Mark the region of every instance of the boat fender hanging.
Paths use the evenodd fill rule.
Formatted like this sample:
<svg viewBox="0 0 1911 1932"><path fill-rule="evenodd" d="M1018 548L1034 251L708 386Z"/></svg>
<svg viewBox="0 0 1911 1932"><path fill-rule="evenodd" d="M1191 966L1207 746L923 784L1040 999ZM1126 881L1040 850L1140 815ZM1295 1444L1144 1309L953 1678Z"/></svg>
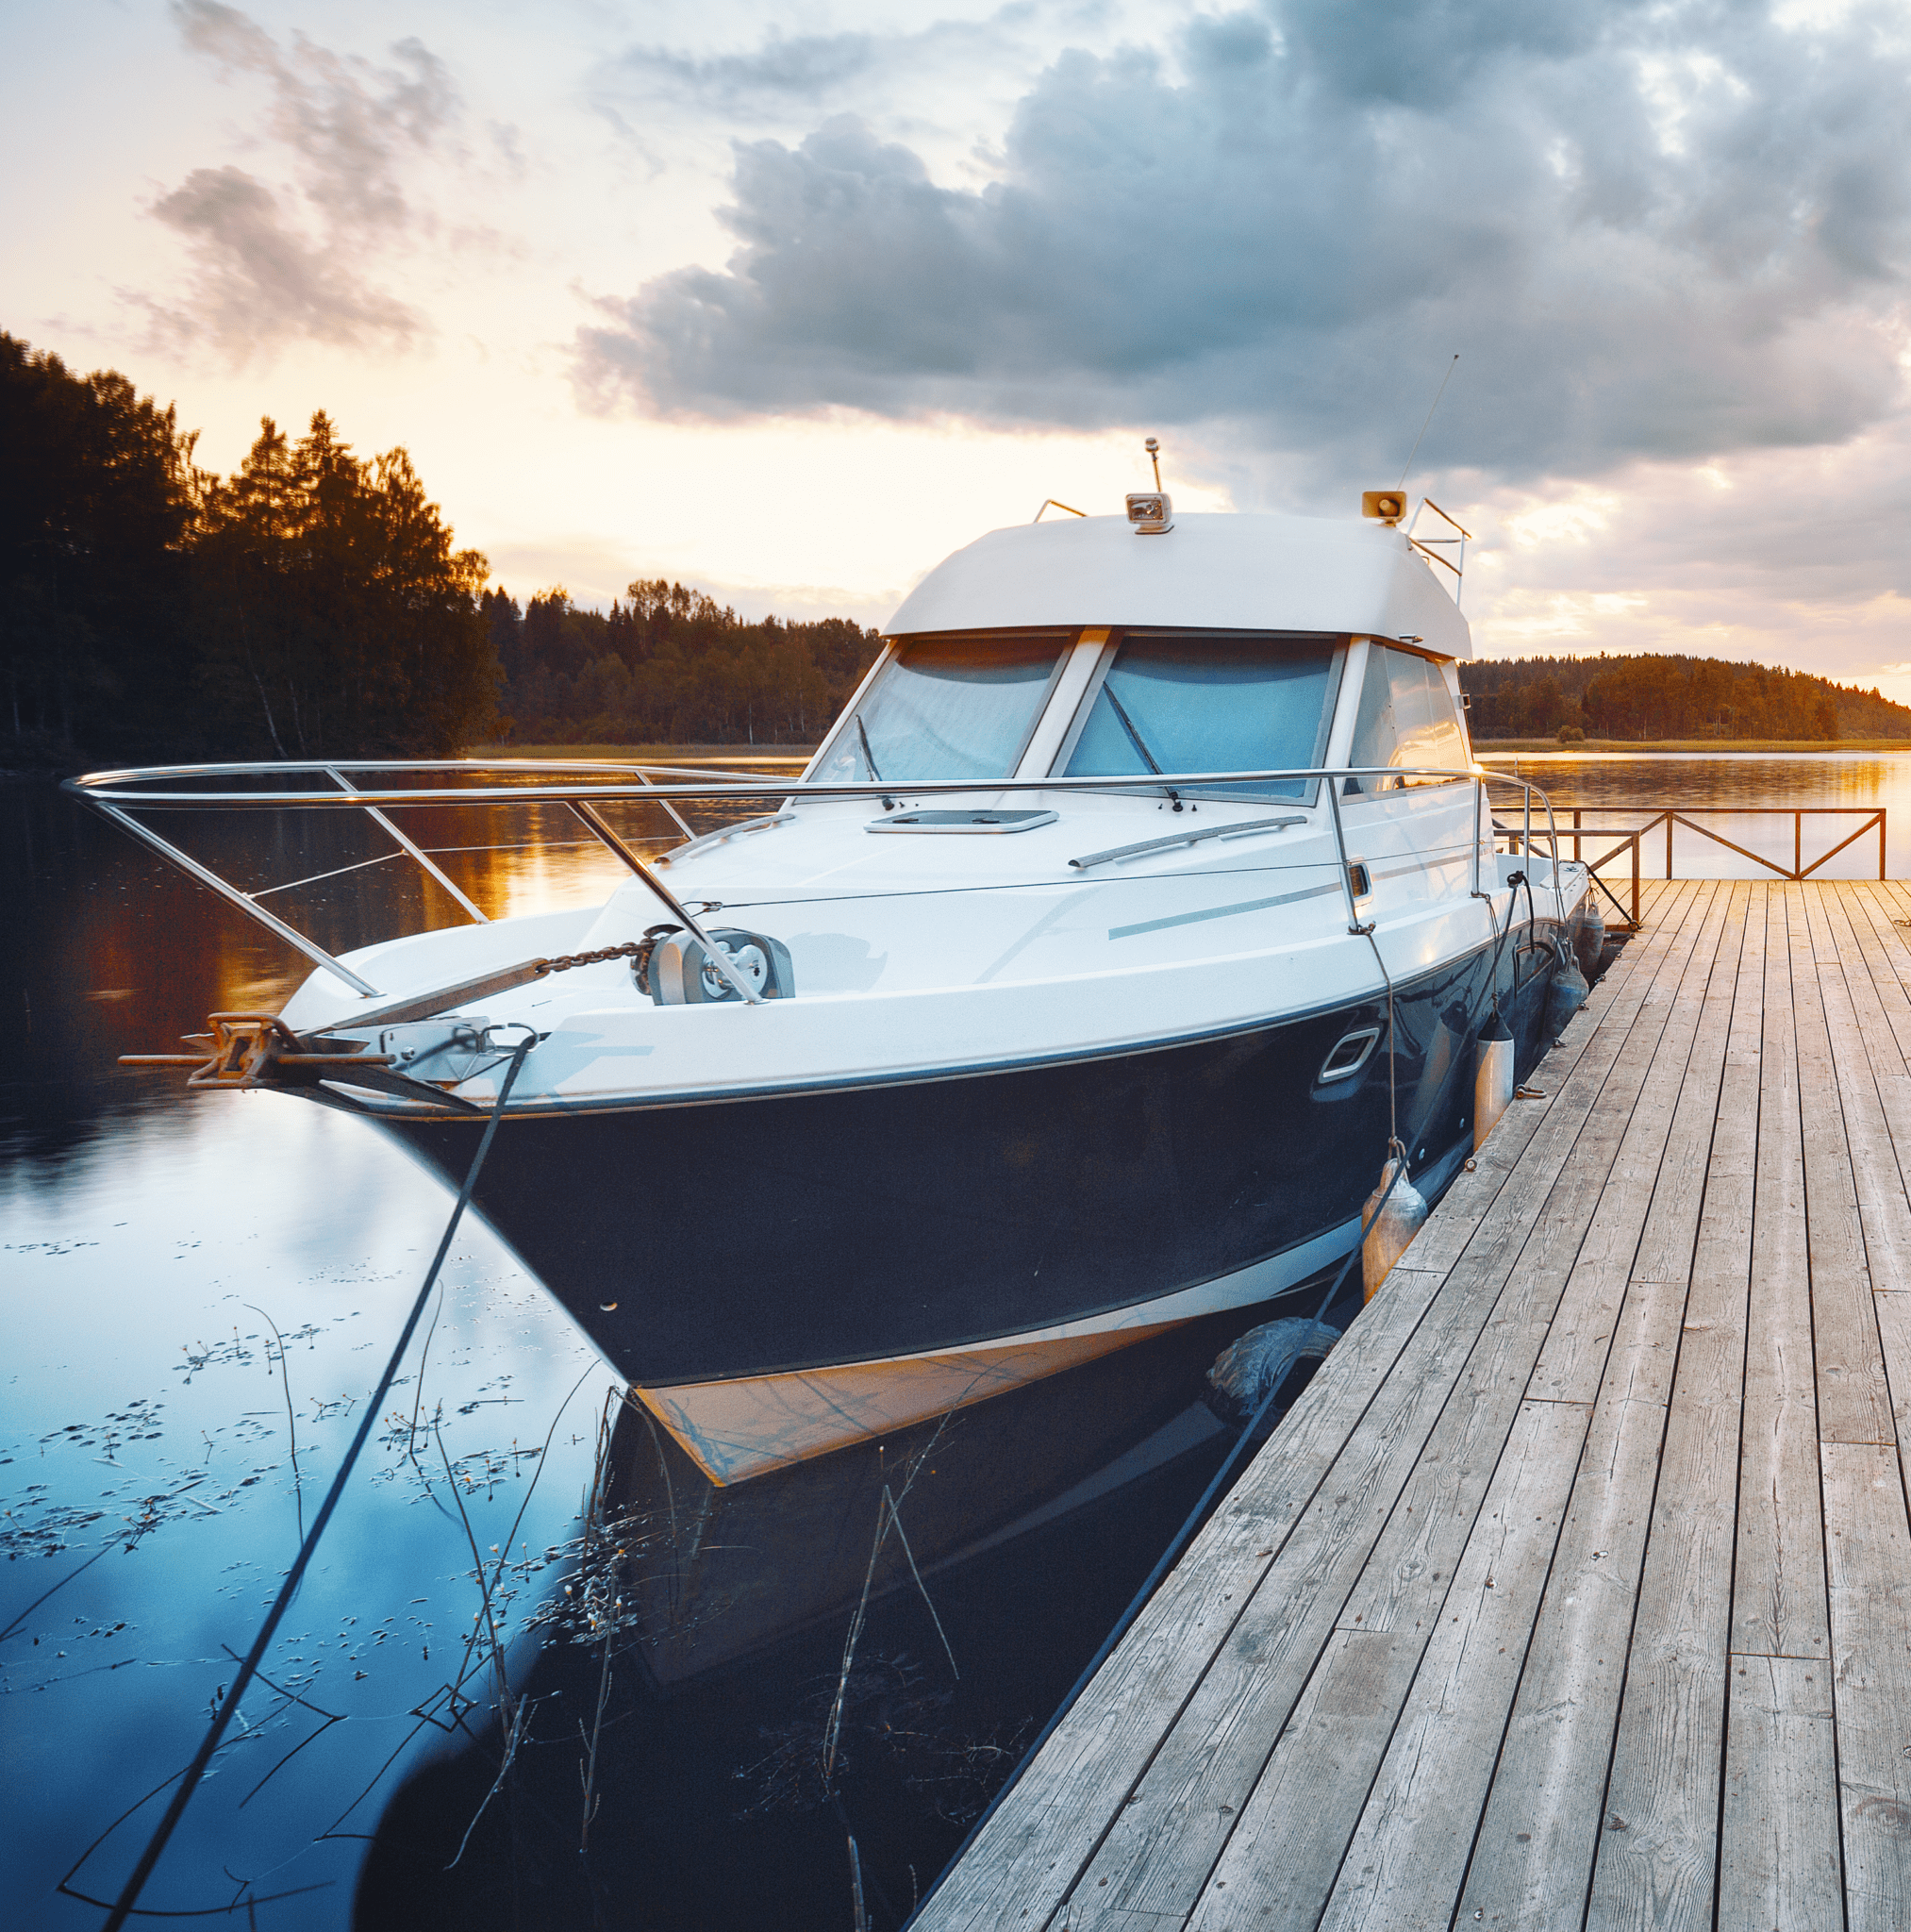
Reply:
<svg viewBox="0 0 1911 1932"><path fill-rule="evenodd" d="M1543 1031L1545 1041L1556 1040L1588 996L1589 987L1570 947L1562 946L1563 958L1554 975L1548 993Z"/></svg>
<svg viewBox="0 0 1911 1932"><path fill-rule="evenodd" d="M1478 1153L1512 1099L1515 1081L1515 1041L1504 1019L1496 1010L1482 1025L1476 1045L1476 1061L1473 1105L1473 1147Z"/></svg>
<svg viewBox="0 0 1911 1932"><path fill-rule="evenodd" d="M1371 1223L1362 1252L1364 1299L1371 1301L1388 1274L1427 1219L1429 1208L1426 1200L1404 1174L1395 1186L1395 1163L1401 1157L1394 1155L1385 1163L1378 1185L1362 1208L1362 1223Z"/></svg>
<svg viewBox="0 0 1911 1932"><path fill-rule="evenodd" d="M1207 1374L1207 1404L1222 1420L1238 1425L1251 1418L1273 1387L1298 1359L1323 1360L1341 1332L1325 1323L1304 1316L1288 1316L1260 1324L1239 1337L1217 1357Z"/></svg>
<svg viewBox="0 0 1911 1932"><path fill-rule="evenodd" d="M649 993L656 1005L734 1004L740 998L706 957L702 942L682 929L659 935L645 963ZM733 967L766 999L788 998L795 993L793 966L787 946L771 937L736 929L713 929L709 937L728 957Z"/></svg>
<svg viewBox="0 0 1911 1932"><path fill-rule="evenodd" d="M1582 972L1589 978L1597 971L1604 954L1607 934L1602 910L1588 895L1584 904L1575 934L1576 949Z"/></svg>

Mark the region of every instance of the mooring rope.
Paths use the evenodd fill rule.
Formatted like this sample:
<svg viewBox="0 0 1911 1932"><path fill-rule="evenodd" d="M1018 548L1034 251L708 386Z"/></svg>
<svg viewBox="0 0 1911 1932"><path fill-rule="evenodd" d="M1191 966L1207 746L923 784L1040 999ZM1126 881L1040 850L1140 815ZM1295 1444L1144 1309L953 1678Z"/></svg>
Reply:
<svg viewBox="0 0 1911 1932"><path fill-rule="evenodd" d="M345 1456L272 1607L169 1806L110 1911L104 1932L117 1932L124 1926L196 1790L298 1590L379 1413L442 1266L489 1154L512 1087L538 1035L531 1030L516 1048L472 1163L425 1277Z"/></svg>

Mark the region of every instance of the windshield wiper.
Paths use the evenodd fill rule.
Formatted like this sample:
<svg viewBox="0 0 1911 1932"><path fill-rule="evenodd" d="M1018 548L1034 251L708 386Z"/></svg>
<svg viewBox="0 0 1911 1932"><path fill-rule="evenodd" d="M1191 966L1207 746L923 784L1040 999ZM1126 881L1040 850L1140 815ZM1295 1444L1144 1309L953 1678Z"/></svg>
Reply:
<svg viewBox="0 0 1911 1932"><path fill-rule="evenodd" d="M854 719L862 753L872 779L879 784L885 781L873 757L867 732L860 715L856 714Z"/></svg>
<svg viewBox="0 0 1911 1932"><path fill-rule="evenodd" d="M1101 693L1107 698L1118 718L1148 769L1156 775L1161 775L1162 770L1109 682L1105 679ZM1181 799L1172 787L1163 787L1178 812L1182 808Z"/></svg>

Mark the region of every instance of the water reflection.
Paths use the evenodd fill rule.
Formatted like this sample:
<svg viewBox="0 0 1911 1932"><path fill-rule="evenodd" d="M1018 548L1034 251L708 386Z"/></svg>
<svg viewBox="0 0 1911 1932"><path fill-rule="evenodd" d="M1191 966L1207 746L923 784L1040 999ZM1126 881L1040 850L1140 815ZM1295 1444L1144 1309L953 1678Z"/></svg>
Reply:
<svg viewBox="0 0 1911 1932"><path fill-rule="evenodd" d="M936 1422L727 1491L713 1490L635 1405L621 1413L565 1591L544 1613L551 1638L523 1680L523 1723L501 1723L417 1774L390 1807L370 1857L359 1914L363 1926L628 1924L674 1928L783 1924L836 1928L851 1924L851 1839L875 1924L893 1927L956 1849L1217 1465L1232 1436L1200 1400L1204 1371L1240 1321L1206 1322Z"/></svg>

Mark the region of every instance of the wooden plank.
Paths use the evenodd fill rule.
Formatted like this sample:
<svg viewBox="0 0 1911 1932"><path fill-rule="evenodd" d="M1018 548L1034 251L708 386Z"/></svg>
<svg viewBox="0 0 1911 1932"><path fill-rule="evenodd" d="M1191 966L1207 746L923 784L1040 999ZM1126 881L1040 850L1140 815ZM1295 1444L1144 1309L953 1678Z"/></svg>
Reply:
<svg viewBox="0 0 1911 1932"><path fill-rule="evenodd" d="M1742 1341L1717 1333L1687 1341L1656 1471L1659 1480L1626 1668L1612 1764L1601 1805L1596 1762L1575 1761L1573 1781L1596 1824L1604 1812L1604 1829L1593 1833L1593 1884L1586 1924L1589 1932L1634 1925L1710 1927L1725 1696L1726 1654ZM1624 1639L1616 1625L1599 1634L1596 1643L1615 1646ZM1578 1865L1549 1876L1580 1879Z"/></svg>
<svg viewBox="0 0 1911 1932"><path fill-rule="evenodd" d="M1637 1136L1607 1182L1607 1194L1580 1251L1575 1273L1534 1374L1530 1393L1554 1399L1591 1402L1608 1380L1625 1389L1643 1372L1658 1390L1652 1399L1664 1401L1678 1324L1660 1320L1649 1298L1629 1293L1632 1284L1663 1281L1684 1297L1719 1098L1718 1069L1731 1045L1740 941L1720 949L1709 979L1682 987L1682 997L1709 1012L1710 1030L1703 1051L1711 1073L1694 1085L1684 1080L1684 1067L1669 1063L1639 1104L1667 1117L1665 1133ZM1731 918L1734 933L1741 933L1753 901L1743 886L1722 899L1715 916ZM1667 1351L1662 1373L1631 1358L1639 1348ZM1623 1311L1630 1300L1646 1303L1628 1319Z"/></svg>
<svg viewBox="0 0 1911 1932"><path fill-rule="evenodd" d="M1817 1455L1818 1429L1798 1066L1792 1009L1789 924L1796 897L1777 888L1769 890L1761 1086L1732 1637L1735 1651L1822 1658L1829 1655L1823 1541Z"/></svg>
<svg viewBox="0 0 1911 1932"><path fill-rule="evenodd" d="M1824 1442L1820 1448L1827 1537L1834 1667L1834 1701L1848 1932L1899 1932L1911 1898L1911 1531L1896 1445Z"/></svg>
<svg viewBox="0 0 1911 1932"><path fill-rule="evenodd" d="M1577 1927L1586 1907L1651 1518L1687 1291L1685 1279L1635 1283L1626 1293L1554 1567L1537 1623L1532 1651L1515 1698L1460 1906L1462 1923L1477 1911L1509 1925ZM1706 1023L1706 1052L1695 1051L1683 1095L1677 1159L1703 1166L1728 1074L1743 1082L1748 1021L1736 999L1729 1009L1713 1000ZM1745 924L1735 951L1754 1011L1763 936L1757 888L1748 888L1737 900ZM1687 1248L1707 1226L1703 1208L1683 1185L1669 1189L1660 1255L1676 1250L1673 1216L1686 1223ZM1725 1165L1741 1171L1751 1159L1740 1127L1734 1127ZM1704 1334L1727 1341L1720 1324L1707 1320ZM1733 1207L1721 1201L1714 1208L1728 1227ZM1743 1173L1732 1174L1732 1190L1742 1204ZM1730 1278L1730 1252L1720 1257L1720 1279Z"/></svg>
<svg viewBox="0 0 1911 1932"><path fill-rule="evenodd" d="M1911 951L1906 948L1911 936L1891 924L1891 915L1874 889L1855 885L1843 890L1839 896L1875 998L1889 1025L1889 1044L1899 1057L1896 1064L1886 1069L1874 1058L1881 1071L1905 1072L1911 1058L1911 991L1907 991L1907 977L1911 977Z"/></svg>
<svg viewBox="0 0 1911 1932"><path fill-rule="evenodd" d="M1454 1372L1427 1376L1401 1407L1387 1447L1399 1474L1388 1483L1363 1475L1355 1490L1379 1515L1362 1544L1331 1536L1324 1521L1304 1524L1278 1566L1280 1588L1264 1586L1167 1739L1138 1792L1116 1819L1073 1900L1072 1924L1092 1928L1101 1909L1186 1910L1229 1836L1333 1627L1334 1613L1370 1548L1379 1542L1364 1574L1402 1579L1406 1603L1389 1602L1386 1583L1340 1614L1342 1624L1368 1616L1432 1621L1511 1424L1545 1326L1617 1149L1630 1141L1631 1098L1653 1069L1652 1043L1634 1033L1625 1051L1641 1064L1632 1073L1624 1060L1607 1076L1588 1124L1572 1148L1572 1168L1555 1183L1543 1214L1513 1217L1524 1229L1514 1268L1493 1272L1508 1283L1493 1316L1480 1335L1454 1395ZM1699 1020L1704 977L1687 965L1677 982L1687 992L1667 1016L1671 1057L1682 1061ZM1723 895L1701 928L1696 952L1710 958L1724 924ZM1456 1458L1460 1493L1442 1506L1437 1491ZM1666 1121L1652 1116L1643 1129L1655 1149L1663 1146ZM1426 1548L1421 1527L1435 1531L1436 1546ZM1430 1400L1439 1420L1420 1420Z"/></svg>
<svg viewBox="0 0 1911 1932"><path fill-rule="evenodd" d="M1911 1444L1911 1291L1900 1290L1873 1294L1873 1308L1879 1322L1882 1341L1890 1380L1893 1418L1902 1460L1905 1460ZM1911 1461L1907 1461L1907 1480L1911 1480Z"/></svg>
<svg viewBox="0 0 1911 1932"><path fill-rule="evenodd" d="M1824 1008L1824 992L1807 918L1814 889L1788 885L1778 889L1788 905L1802 1140L1804 1157L1806 1222L1820 1440L1875 1443L1894 1441L1881 1342L1874 1314L1846 1120Z"/></svg>
<svg viewBox="0 0 1911 1932"><path fill-rule="evenodd" d="M1872 898L1882 916L1881 937L1894 937L1897 943L1892 955L1897 965L1899 978L1911 991L1911 891L1902 878L1867 883L1864 889Z"/></svg>
<svg viewBox="0 0 1911 1932"><path fill-rule="evenodd" d="M1836 965L1820 960L1819 985L1848 1142L1861 1232L1870 1280L1879 1287L1911 1279L1911 1205L1901 1166L1901 1150L1911 1154L1911 1112L1900 1108L1903 1141L1895 1142L1885 1102L1886 1092L1898 1103L1911 1085L1903 1073L1890 1026L1836 887L1825 887L1806 896L1814 932L1824 932L1823 946L1836 954ZM1872 1057L1875 1046L1886 1062L1886 1080L1881 1083Z"/></svg>
<svg viewBox="0 0 1911 1932"><path fill-rule="evenodd" d="M1471 1536L1387 1755L1320 1924L1324 1932L1354 1932L1352 1928L1448 1926L1499 1740L1499 1713L1510 1698L1551 1563L1588 1415L1578 1404L1522 1404L1487 1505ZM1201 1904L1221 1895L1211 1886Z"/></svg>
<svg viewBox="0 0 1911 1932"><path fill-rule="evenodd" d="M1756 1149L1758 1067L1744 1052L1748 1036L1756 1042L1762 1020L1763 920L1746 927L1744 968L1728 1027L1740 1050L1727 1058L1714 1100L1711 1145L1692 1165L1705 1175L1703 1209L1688 1261L1690 1282L1604 1807L1606 1829L1598 1836L1587 1932L1632 1925L1711 1927L1723 1743ZM1669 1271L1678 1253L1677 1225L1652 1260ZM1670 1195L1683 1224L1683 1194Z"/></svg>
<svg viewBox="0 0 1911 1932"><path fill-rule="evenodd" d="M1844 1904L1830 1666L1823 1659L1740 1656L1731 1659L1724 1793L1720 1830L1718 1923L1721 1928L1838 1927L1843 1924Z"/></svg>
<svg viewBox="0 0 1911 1932"><path fill-rule="evenodd" d="M1469 1181L1494 1191L1464 1252L1470 1278L1445 1321L1422 1337L1425 1311L1418 1291L1384 1294L1362 1314L1222 1510L1219 1511L1005 1803L924 1907L922 1925L993 1924L1008 1901L1034 1924L1043 1924L1137 1787L1142 1770L1292 1535L1296 1524L1359 1424L1369 1442L1346 1459L1349 1481L1402 1424L1399 1397L1382 1418L1367 1411L1383 1379L1412 1383L1464 1358L1465 1322L1484 1323L1502 1266L1509 1270L1532 1221L1528 1197L1507 1199L1484 1161ZM1605 1002L1605 1021L1555 1063L1567 1074L1548 1103L1523 1109L1508 1139L1526 1137L1524 1160L1552 1174L1564 1166L1580 1124L1590 1114L1659 974L1675 977L1698 932L1686 917L1709 896L1701 887L1680 896L1652 932L1626 948L1633 965ZM1335 1493L1310 1546L1288 1561L1288 1570L1310 1570L1321 1539L1339 1540L1357 1516L1376 1530L1358 1488L1342 1489L1338 1471ZM1393 1374L1415 1343L1419 1347L1404 1374ZM1404 1413L1419 1413L1409 1388Z"/></svg>
<svg viewBox="0 0 1911 1932"><path fill-rule="evenodd" d="M1612 1766L1607 1780L1587 1924L1589 1932L1632 1925L1711 1926L1725 1703L1744 1329L1745 1274L1738 1274L1735 1299L1724 1282L1707 1310L1718 1325L1685 1338L1658 1471L1658 1485L1631 1643ZM1699 1313L1697 1287L1687 1313Z"/></svg>

